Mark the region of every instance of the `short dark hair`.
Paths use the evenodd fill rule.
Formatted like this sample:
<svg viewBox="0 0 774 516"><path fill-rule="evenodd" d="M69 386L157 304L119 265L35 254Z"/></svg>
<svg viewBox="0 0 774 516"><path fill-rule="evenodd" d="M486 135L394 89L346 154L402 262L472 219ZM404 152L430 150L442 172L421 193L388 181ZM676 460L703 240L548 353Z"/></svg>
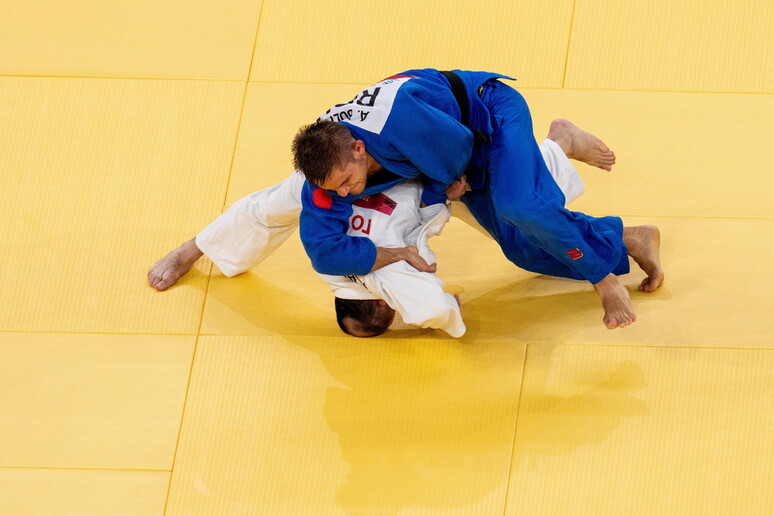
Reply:
<svg viewBox="0 0 774 516"><path fill-rule="evenodd" d="M301 171L311 184L318 186L324 183L334 168L342 168L348 163L355 160L351 152L353 137L348 128L342 124L326 120L319 120L313 124L302 127L295 136L292 145L295 168Z"/></svg>
<svg viewBox="0 0 774 516"><path fill-rule="evenodd" d="M383 301L375 299L367 300L356 300L344 299L336 297L335 302L336 316L339 327L347 334L359 337L370 337L384 334L393 321L396 312Z"/></svg>

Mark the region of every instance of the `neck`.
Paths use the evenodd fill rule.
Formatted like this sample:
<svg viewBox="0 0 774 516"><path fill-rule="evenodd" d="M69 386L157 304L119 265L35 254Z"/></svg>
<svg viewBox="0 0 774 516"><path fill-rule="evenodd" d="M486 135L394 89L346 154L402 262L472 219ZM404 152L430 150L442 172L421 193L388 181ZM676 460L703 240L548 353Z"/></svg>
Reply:
<svg viewBox="0 0 774 516"><path fill-rule="evenodd" d="M369 154L366 152L367 176L372 176L384 170L382 166Z"/></svg>

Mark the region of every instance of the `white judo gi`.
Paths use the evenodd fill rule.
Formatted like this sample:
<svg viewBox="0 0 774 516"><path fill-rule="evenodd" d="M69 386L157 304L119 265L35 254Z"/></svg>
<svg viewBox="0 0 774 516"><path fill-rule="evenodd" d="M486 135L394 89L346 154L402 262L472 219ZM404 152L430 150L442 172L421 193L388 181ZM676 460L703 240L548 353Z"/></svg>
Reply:
<svg viewBox="0 0 774 516"><path fill-rule="evenodd" d="M251 269L269 255L286 240L298 225L301 208L301 192L305 179L297 170L285 181L240 199L196 236L197 247L214 262L226 276L231 277ZM461 336L465 331L456 302L451 295L443 292L440 280L431 273L420 273L403 261L372 272L353 281L345 278L343 283L341 277L321 276L329 282L336 296L345 299L383 299L400 314L405 322L425 327L442 329L454 337ZM404 220L391 228L386 223L381 230L367 235L363 233L367 219L356 205L350 220L349 234L369 237L378 247L400 247L416 245L427 262L434 263L435 259L427 244L427 237L438 234L448 218L448 209L441 204L419 209L420 185L410 182L399 191L403 200L399 216L394 220ZM550 140L544 140L539 146L547 166L569 203L584 192L583 182L574 167L558 145ZM484 232L462 203L454 202L454 215ZM409 190L416 196L416 203L408 210ZM414 211L414 226L409 230L406 224L411 218L409 211ZM363 218L362 227L360 220L354 221L357 215Z"/></svg>
<svg viewBox="0 0 774 516"><path fill-rule="evenodd" d="M461 316L458 303L452 295L443 291L443 283L435 274L418 271L406 262L401 260L361 276L335 276L319 274L321 278L328 282L335 296L344 299L382 299L392 308L401 314L404 322L426 328L434 328L443 330L453 337L461 337L466 329ZM415 179L401 182L382 193L364 197L354 202L348 233L352 236L366 236L378 246L391 248L415 245L421 257L429 264L436 263L436 257L428 245L428 239L440 233L450 216L449 208L442 203L420 208L422 188L420 182Z"/></svg>

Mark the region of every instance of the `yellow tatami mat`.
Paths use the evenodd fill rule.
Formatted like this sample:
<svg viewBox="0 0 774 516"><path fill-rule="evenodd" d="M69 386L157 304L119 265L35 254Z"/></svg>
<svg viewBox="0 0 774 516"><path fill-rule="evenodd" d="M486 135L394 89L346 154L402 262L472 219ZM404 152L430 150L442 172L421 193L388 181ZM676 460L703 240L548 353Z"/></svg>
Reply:
<svg viewBox="0 0 774 516"><path fill-rule="evenodd" d="M261 4L260 0L221 0L216 5L209 2L177 0L135 0L129 3L94 0L69 0L65 2L3 2L3 15L0 19L0 74L12 75L186 78L243 80L247 78Z"/></svg>
<svg viewBox="0 0 774 516"><path fill-rule="evenodd" d="M335 337L343 335L336 324L334 312L334 299L327 284L313 271L296 232L278 251L254 270L233 278L227 278L220 273L214 272L209 287L200 332L204 335L315 335Z"/></svg>
<svg viewBox="0 0 774 516"><path fill-rule="evenodd" d="M773 322L770 256L774 253L774 212L768 151L774 113L772 2L558 0L478 3L239 0L119 3L77 0L70 2L6 2L0 21L0 435L0 516L276 516L769 515L774 504ZM334 104L349 101L362 87L407 68L425 67L489 70L510 74L532 109L536 137L541 141L554 118L566 118L603 139L618 156L612 173L578 163L587 193L569 208L595 215L620 215L627 225L655 224L662 230L661 255L667 280L655 294L636 291L644 275L637 265L622 279L639 320L629 327L611 332L603 326L601 306L591 284L529 274L507 261L493 241L455 217L432 243L446 288L460 294L467 333L457 340L440 331L414 329L399 321L382 337L362 340L342 335L335 322L332 293L311 268L296 233L261 265L228 279L205 256L167 292L147 286L147 269L242 197L290 176L292 135Z"/></svg>
<svg viewBox="0 0 774 516"><path fill-rule="evenodd" d="M170 476L169 472L61 470L10 469L0 469L0 502L4 514L11 515L59 516L84 515L143 516L162 514Z"/></svg>
<svg viewBox="0 0 774 516"><path fill-rule="evenodd" d="M210 514L342 515L353 514L496 514L503 509L525 346L481 341L474 346L452 341L357 339L348 338L210 337L199 340L175 468L167 514L191 515Z"/></svg>
<svg viewBox="0 0 774 516"><path fill-rule="evenodd" d="M772 34L774 15L774 2L763 0L741 0L733 3L720 0L659 0L644 2L633 0L576 0L565 87L578 89L693 91L774 93L774 41Z"/></svg>
<svg viewBox="0 0 774 516"><path fill-rule="evenodd" d="M93 331L155 333L196 333L209 269L204 263L185 281L194 288L177 290L158 297L144 282L146 267L172 243L189 239L222 209L244 87L237 83L178 81L136 81L105 79L0 78L0 170L0 209L6 215L0 219L0 231L3 235L0 301L0 330Z"/></svg>
<svg viewBox="0 0 774 516"><path fill-rule="evenodd" d="M695 94L655 92L612 92L561 90L524 90L533 115L535 131L539 138L545 138L552 118L566 118L601 138L616 154L617 162L611 174L578 162L577 166L586 184L586 193L570 207L574 210L595 214L678 216L683 217L774 218L774 206L770 203L771 168L765 154L771 139L771 126L774 119L774 95Z"/></svg>
<svg viewBox="0 0 774 516"><path fill-rule="evenodd" d="M552 346L548 344L529 347L516 434L506 516L574 514L733 515L766 515L774 505L774 493L770 481L774 472L774 442L769 431L774 413L774 386L770 380L774 362L771 351L652 349L621 346L614 349L589 346Z"/></svg>
<svg viewBox="0 0 774 516"><path fill-rule="evenodd" d="M421 2L402 0L360 2L349 0L314 2L303 0L265 0L251 77L252 81L362 83L373 83L405 69L431 67L442 69L484 69L517 76L522 86L561 88L573 7L572 0L555 0L488 3L485 7L471 2L432 0ZM321 59L320 44L326 47L325 57Z"/></svg>
<svg viewBox="0 0 774 516"><path fill-rule="evenodd" d="M0 376L3 380L3 396L0 404L0 467L51 468L96 468L170 471L173 458L194 346L194 337L170 336L0 333Z"/></svg>

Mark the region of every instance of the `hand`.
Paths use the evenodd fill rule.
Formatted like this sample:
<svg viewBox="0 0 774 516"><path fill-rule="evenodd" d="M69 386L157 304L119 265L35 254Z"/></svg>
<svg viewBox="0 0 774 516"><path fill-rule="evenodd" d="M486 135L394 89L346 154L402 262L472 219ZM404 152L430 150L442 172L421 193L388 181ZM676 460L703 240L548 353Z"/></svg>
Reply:
<svg viewBox="0 0 774 516"><path fill-rule="evenodd" d="M378 269L395 262L404 260L419 271L434 273L437 269L436 264L428 264L418 253L416 246L409 246L400 248L385 248L377 247L377 255L372 270Z"/></svg>
<svg viewBox="0 0 774 516"><path fill-rule="evenodd" d="M453 201L460 199L466 192L471 191L471 187L467 182L465 174L459 180L452 183L448 186L446 192L448 200Z"/></svg>
<svg viewBox="0 0 774 516"><path fill-rule="evenodd" d="M435 263L429 264L419 255L417 247L413 246L409 246L405 248L405 255L402 259L404 260L420 272L426 272L435 273L437 269L437 265Z"/></svg>

